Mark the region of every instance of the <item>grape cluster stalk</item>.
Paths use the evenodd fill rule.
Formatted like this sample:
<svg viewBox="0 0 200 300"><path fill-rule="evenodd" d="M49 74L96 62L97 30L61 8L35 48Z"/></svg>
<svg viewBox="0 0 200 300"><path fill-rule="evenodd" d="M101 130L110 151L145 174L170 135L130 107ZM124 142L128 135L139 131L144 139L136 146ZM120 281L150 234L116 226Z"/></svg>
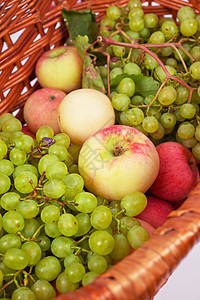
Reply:
<svg viewBox="0 0 200 300"><path fill-rule="evenodd" d="M86 190L83 179L80 175L78 169L78 157L81 145L71 144L68 134L62 133L55 134L50 126L42 126L37 130L35 139L23 133L21 122L10 113L6 113L0 116L0 297L14 300L19 299L54 299L57 292L63 294L77 289L81 286L85 286L117 262L142 245L149 237L149 233L135 217L144 210L147 204L147 199L145 195L138 191L124 197L119 201L109 201Z"/></svg>
<svg viewBox="0 0 200 300"><path fill-rule="evenodd" d="M106 63L99 61L97 56L94 61L105 87L107 95L109 96L116 114L116 123L132 126L141 131L151 139L155 145L167 141L177 141L191 150L196 159L200 160L200 127L199 123L200 85L200 15L188 6L181 7L177 13L177 20L170 17L159 18L155 13L145 13L140 0L130 0L125 8L112 5L107 9L105 17L100 22L100 34L97 39L85 52L95 54L100 53L106 56ZM153 85L157 83L157 88Z"/></svg>

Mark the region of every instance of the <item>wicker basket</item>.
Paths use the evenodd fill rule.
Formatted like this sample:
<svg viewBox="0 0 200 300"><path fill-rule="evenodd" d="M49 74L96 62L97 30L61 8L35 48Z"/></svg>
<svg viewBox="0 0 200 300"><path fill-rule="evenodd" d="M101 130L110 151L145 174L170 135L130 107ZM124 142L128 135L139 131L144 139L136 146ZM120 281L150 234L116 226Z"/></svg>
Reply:
<svg viewBox="0 0 200 300"><path fill-rule="evenodd" d="M39 87L34 73L35 63L44 51L56 46L64 44L67 36L67 31L60 12L62 8L79 10L81 9L90 8L98 12L97 19L98 23L104 15L107 8L110 4L125 6L128 1L124 0L113 1L111 0L84 0L82 1L70 0L61 1L57 0L53 1L54 7L49 10L52 0L0 0L0 100L0 113L18 111L17 115L19 119L23 120L23 105L29 95ZM76 300L91 299L127 300L136 299L150 299L160 288L166 281L183 258L200 238L200 182L179 209L172 212L163 226L157 229L150 239L144 245L99 277L91 284L74 292L70 292L65 296L61 295L57 297L57 300L72 299ZM157 5L152 5L151 0L149 0L144 7L144 12L154 12L159 15L171 14L175 17L178 9L187 3L180 0L156 0ZM198 13L200 10L200 0L191 0L187 5L193 7ZM14 41L17 33L18 39Z"/></svg>

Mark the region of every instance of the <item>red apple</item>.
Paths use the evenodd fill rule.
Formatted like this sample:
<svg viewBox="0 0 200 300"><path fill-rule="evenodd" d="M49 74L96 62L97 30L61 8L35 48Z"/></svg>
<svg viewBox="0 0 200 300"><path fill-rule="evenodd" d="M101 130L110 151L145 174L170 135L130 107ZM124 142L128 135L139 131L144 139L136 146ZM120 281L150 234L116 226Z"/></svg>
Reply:
<svg viewBox="0 0 200 300"><path fill-rule="evenodd" d="M36 139L36 138L35 134L31 131L27 124L25 124L22 126L22 130L21 131L25 134L30 136L34 139Z"/></svg>
<svg viewBox="0 0 200 300"><path fill-rule="evenodd" d="M121 125L115 125L101 130L86 140L81 149L79 155L78 165L80 174L83 178L87 189L96 195L104 197L109 200L121 200L126 195L136 191L146 192L152 184L157 176L159 168L159 158L155 147L148 137L133 127Z"/></svg>
<svg viewBox="0 0 200 300"><path fill-rule="evenodd" d="M137 218L141 219L147 222L153 226L155 228L156 228L162 225L167 219L169 213L174 210L174 209L170 203L164 200L157 198L153 196L147 196L147 205L143 211L138 215L137 214Z"/></svg>
<svg viewBox="0 0 200 300"><path fill-rule="evenodd" d="M150 192L157 197L164 200L173 201L179 201L185 199L188 195L191 190L195 187L199 179L199 172L197 162L191 151L182 145L176 142L166 142L156 146L157 151L160 159L160 167L158 175L156 179L150 188Z"/></svg>
<svg viewBox="0 0 200 300"><path fill-rule="evenodd" d="M30 95L28 99L25 103L23 112L25 121L30 129L34 134L42 126L47 125L53 128L55 134L59 133L60 129L57 115L58 107L62 100L66 95L63 91L53 88L43 88L36 91Z"/></svg>
<svg viewBox="0 0 200 300"><path fill-rule="evenodd" d="M56 88L61 90L67 93L71 91L82 87L82 75L83 63L81 58L77 50L74 46L59 46L61 47L56 47L43 53L43 55L37 60L35 71L37 78L39 82L42 87L47 87Z"/></svg>

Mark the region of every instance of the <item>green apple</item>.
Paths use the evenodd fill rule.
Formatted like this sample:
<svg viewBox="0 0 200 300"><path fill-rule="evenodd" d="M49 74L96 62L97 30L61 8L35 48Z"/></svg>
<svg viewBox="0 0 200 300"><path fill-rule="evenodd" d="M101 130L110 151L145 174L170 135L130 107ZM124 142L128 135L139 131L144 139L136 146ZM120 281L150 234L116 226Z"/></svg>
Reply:
<svg viewBox="0 0 200 300"><path fill-rule="evenodd" d="M101 130L85 141L80 151L78 163L80 175L83 177L86 188L95 195L104 197L109 200L121 200L126 195L136 191L140 191L144 193L148 190L155 180L158 174L159 168L159 157L155 147L148 137L136 129L129 126L119 125L115 125Z"/></svg>
<svg viewBox="0 0 200 300"><path fill-rule="evenodd" d="M37 61L35 70L37 79L38 79L39 83L42 87L47 87L56 88L68 93L73 90L80 88L82 84L82 73L83 63L81 58L77 50L74 46L60 46L45 52L43 54Z"/></svg>

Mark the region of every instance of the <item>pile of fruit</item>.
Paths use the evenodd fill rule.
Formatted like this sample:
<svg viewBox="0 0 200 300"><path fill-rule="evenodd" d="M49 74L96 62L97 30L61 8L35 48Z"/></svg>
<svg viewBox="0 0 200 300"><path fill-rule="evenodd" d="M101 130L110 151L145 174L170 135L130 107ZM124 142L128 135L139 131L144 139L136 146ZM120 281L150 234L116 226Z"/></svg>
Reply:
<svg viewBox="0 0 200 300"><path fill-rule="evenodd" d="M91 34L75 35L71 32L69 45L55 48L44 53L36 63L36 75L41 87L29 97L24 107L24 125L9 112L0 116L0 295L1 299L30 299L47 300L55 298L58 293L64 294L91 283L94 279L146 242L156 229L164 223L170 212L179 207L199 180L200 138L199 112L200 94L200 15L196 15L190 7L182 7L178 12L178 23L169 17L160 19L154 14L144 14L140 0L130 0L125 8L114 6L108 7L105 18L101 20L100 33L95 31L95 23ZM69 28L71 12L62 11Z"/></svg>

